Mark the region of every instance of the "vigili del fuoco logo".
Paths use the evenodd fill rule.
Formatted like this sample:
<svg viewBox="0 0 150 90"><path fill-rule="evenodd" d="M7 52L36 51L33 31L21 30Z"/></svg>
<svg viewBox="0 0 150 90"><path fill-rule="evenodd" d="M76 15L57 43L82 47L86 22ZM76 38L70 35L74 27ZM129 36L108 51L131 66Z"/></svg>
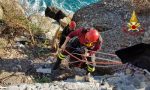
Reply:
<svg viewBox="0 0 150 90"><path fill-rule="evenodd" d="M126 25L123 25L123 31L128 34L133 35L138 35L144 33L144 29L143 28L139 22L136 14L135 11L133 11L131 17L129 21Z"/></svg>

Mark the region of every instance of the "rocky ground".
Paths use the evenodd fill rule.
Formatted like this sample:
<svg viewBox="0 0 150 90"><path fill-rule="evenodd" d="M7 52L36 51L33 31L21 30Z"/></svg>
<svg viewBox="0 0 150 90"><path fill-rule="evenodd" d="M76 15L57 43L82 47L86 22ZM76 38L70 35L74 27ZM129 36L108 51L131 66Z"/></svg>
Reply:
<svg viewBox="0 0 150 90"><path fill-rule="evenodd" d="M145 74L135 73L137 74L117 73L113 75L96 76L92 77L95 79L91 79L90 82L83 82L82 80L78 79L69 79L65 81L61 81L61 82L56 81L52 83L46 83L40 84L42 83L26 84L22 84L6 87L4 87L0 90L57 90L55 89L60 90L148 90L150 89L149 84L150 86L150 76L147 74L143 75Z"/></svg>
<svg viewBox="0 0 150 90"><path fill-rule="evenodd" d="M107 68L103 68L100 67L98 72L102 72L104 74L112 74L110 75L102 75L91 77L87 80L85 80L85 77L80 77L70 78L66 80L59 82L52 82L50 75L45 74L43 75L35 73L35 69L41 67L46 67L51 68L51 64L55 59L54 54L52 53L54 40L52 38L57 38L55 34L58 30L62 30L66 22L61 20L61 24L52 18L47 17L36 14L32 15L29 17L25 17L25 6L23 9L20 5L17 0L1 0L0 3L0 36L1 34L0 41L0 90L57 90L55 89L62 90L150 90L150 76L149 72L146 72L141 69L134 67L134 69L129 67L125 68L124 66L116 66ZM137 44L142 42L149 43L149 23L150 19L149 14L149 0L141 0L142 3L140 4L135 1L131 2L133 0L102 0L102 1L83 8L76 12L73 18L77 23L77 27L83 26L90 27L94 27L100 31L104 40L103 46L101 52L112 53L114 54L116 50ZM145 29L146 32L135 36L131 36L126 33L122 32L122 24L126 23L129 21L131 13L134 8L138 15L140 21ZM118 58L111 57L106 55L98 54L97 56L109 59L113 59L118 60ZM88 80L90 82L84 82ZM134 5L130 4L133 3Z"/></svg>

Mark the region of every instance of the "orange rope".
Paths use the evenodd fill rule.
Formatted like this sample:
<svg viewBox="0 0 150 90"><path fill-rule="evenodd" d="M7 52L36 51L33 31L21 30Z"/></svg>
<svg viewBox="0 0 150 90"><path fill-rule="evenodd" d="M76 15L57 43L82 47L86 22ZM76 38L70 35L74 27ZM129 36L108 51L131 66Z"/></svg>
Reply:
<svg viewBox="0 0 150 90"><path fill-rule="evenodd" d="M103 62L105 61L101 61L99 62L95 62L97 64L109 65L112 64L122 64L122 62L116 61L111 61ZM77 57L73 55L69 52L66 50L64 50L64 51L74 58L81 62L87 62L86 60L82 60ZM94 63L92 62L88 62L88 63L92 64L90 63Z"/></svg>

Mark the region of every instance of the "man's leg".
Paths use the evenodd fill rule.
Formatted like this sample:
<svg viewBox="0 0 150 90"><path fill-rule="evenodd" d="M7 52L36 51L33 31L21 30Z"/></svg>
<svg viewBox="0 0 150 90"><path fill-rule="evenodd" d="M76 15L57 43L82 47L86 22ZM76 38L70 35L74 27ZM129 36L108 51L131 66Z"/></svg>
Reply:
<svg viewBox="0 0 150 90"><path fill-rule="evenodd" d="M96 67L95 59L95 55L94 53L91 57L87 57L88 62L93 62L91 63L87 63L86 65L87 67L86 66L87 72L87 73L91 73L95 71L95 65Z"/></svg>
<svg viewBox="0 0 150 90"><path fill-rule="evenodd" d="M64 35L62 35L60 39L59 46L60 49L63 44L65 40L66 39Z"/></svg>
<svg viewBox="0 0 150 90"><path fill-rule="evenodd" d="M73 53L76 49L77 48L81 47L80 46L79 41L77 37L74 37L67 45L65 50L66 50L71 53ZM60 53L57 55L57 60L53 68L53 70L56 70L59 66L60 65L62 60L65 59L68 54L64 51Z"/></svg>
<svg viewBox="0 0 150 90"><path fill-rule="evenodd" d="M63 52L58 53L57 57L57 61L55 63L53 67L53 70L56 70L58 67L59 69L59 67L61 63L61 61L65 59L67 54L63 51Z"/></svg>

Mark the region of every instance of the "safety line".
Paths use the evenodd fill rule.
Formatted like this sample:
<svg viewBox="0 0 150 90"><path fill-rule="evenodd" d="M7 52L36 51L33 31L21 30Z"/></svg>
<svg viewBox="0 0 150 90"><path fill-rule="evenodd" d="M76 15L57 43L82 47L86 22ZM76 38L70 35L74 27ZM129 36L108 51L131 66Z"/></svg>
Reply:
<svg viewBox="0 0 150 90"><path fill-rule="evenodd" d="M102 60L109 61L116 62L118 62L113 60L102 58L100 58L95 56L95 58ZM74 54L84 56L86 55L75 53L71 53ZM91 56L85 56L88 57L93 57Z"/></svg>
<svg viewBox="0 0 150 90"><path fill-rule="evenodd" d="M105 54L106 55L118 57L116 56L118 55L112 54L101 52L94 51L92 50L88 50L87 48L87 51L91 51L97 53ZM70 48L75 49L76 49L76 48L69 46Z"/></svg>
<svg viewBox="0 0 150 90"><path fill-rule="evenodd" d="M111 64L122 64L122 63L118 61L112 61L114 62L110 61L112 62L107 61L109 62L95 62L93 63L106 65ZM69 54L69 55L73 57L79 61L84 62L88 64L90 64L94 62L90 62L83 60L82 60L68 52L67 50L64 50L65 52Z"/></svg>

